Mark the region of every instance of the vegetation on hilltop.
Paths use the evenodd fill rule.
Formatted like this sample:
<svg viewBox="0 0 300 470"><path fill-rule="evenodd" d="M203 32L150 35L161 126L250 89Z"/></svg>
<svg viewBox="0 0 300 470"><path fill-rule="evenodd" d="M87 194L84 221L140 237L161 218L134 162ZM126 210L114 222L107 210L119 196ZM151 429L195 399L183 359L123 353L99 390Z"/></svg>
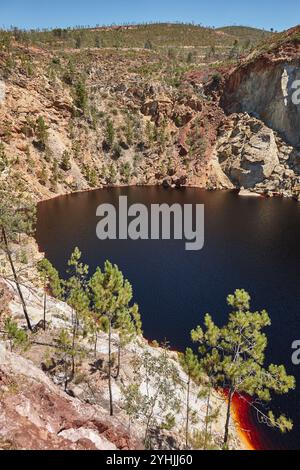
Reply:
<svg viewBox="0 0 300 470"><path fill-rule="evenodd" d="M274 33L267 36L264 40L257 44L255 48L249 55L241 64L253 62L263 55L268 54L276 56L277 59L284 58L288 55L290 59L295 55L297 55L298 49L300 42L300 25L290 29L279 33Z"/></svg>
<svg viewBox="0 0 300 470"><path fill-rule="evenodd" d="M253 28L243 27L228 27L217 29L192 24L168 23L155 23L151 24L86 28L81 27L71 28L57 28L49 30L39 30L23 31L15 28L10 31L16 41L32 45L45 46L51 48L58 49L75 48L73 49L90 48L140 48L153 49L180 48L196 48L211 47L224 48L232 47L237 39L242 44L246 40L255 45L269 34L265 31Z"/></svg>
<svg viewBox="0 0 300 470"><path fill-rule="evenodd" d="M270 36L272 32L256 28L243 26L240 26L226 26L216 29L216 31L220 31L241 41L243 40L247 41L249 40L254 43L257 43L264 40Z"/></svg>

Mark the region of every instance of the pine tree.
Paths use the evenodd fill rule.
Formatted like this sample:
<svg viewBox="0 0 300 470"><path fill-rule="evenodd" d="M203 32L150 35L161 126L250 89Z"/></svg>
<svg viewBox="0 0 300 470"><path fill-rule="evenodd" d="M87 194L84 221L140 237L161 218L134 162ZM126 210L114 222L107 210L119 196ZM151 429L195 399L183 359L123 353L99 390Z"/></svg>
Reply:
<svg viewBox="0 0 300 470"><path fill-rule="evenodd" d="M62 281L60 280L58 272L48 260L45 258L38 262L37 267L39 273L44 286L44 294L43 317L43 327L46 331L47 298L47 291L56 298L61 299L63 298L63 288Z"/></svg>
<svg viewBox="0 0 300 470"><path fill-rule="evenodd" d="M187 59L186 60L188 64L192 64L190 63L194 62L195 57L194 53L190 51L187 56Z"/></svg>
<svg viewBox="0 0 300 470"><path fill-rule="evenodd" d="M95 39L95 46L96 48L100 48L102 47L102 43L101 38L97 36Z"/></svg>
<svg viewBox="0 0 300 470"><path fill-rule="evenodd" d="M104 317L107 319L108 327L108 380L110 403L110 415L113 416L112 374L112 330L116 325L121 314L127 309L132 298L132 288L129 282L125 280L123 275L117 266L112 264L108 261L106 261L103 273L100 268L98 268L89 283L92 296L92 300L94 309L99 318Z"/></svg>
<svg viewBox="0 0 300 470"><path fill-rule="evenodd" d="M14 347L18 347L24 350L27 350L30 344L26 333L23 329L19 328L17 323L10 317L7 317L4 322L4 334L7 338L9 341L10 345L10 349L12 352Z"/></svg>
<svg viewBox="0 0 300 470"><path fill-rule="evenodd" d="M85 114L87 110L88 104L88 95L86 87L84 81L80 80L81 81L78 81L75 87L75 106L81 110L83 114Z"/></svg>
<svg viewBox="0 0 300 470"><path fill-rule="evenodd" d="M64 289L62 280L60 279L58 271L54 267L48 259L44 258L38 262L37 267L38 270L45 285L46 289L49 293L51 295L59 300L63 300L64 296Z"/></svg>
<svg viewBox="0 0 300 470"><path fill-rule="evenodd" d="M48 131L48 127L45 122L43 117L39 116L36 121L35 128L35 133L38 140L39 145L42 150L45 150L46 144L49 136Z"/></svg>
<svg viewBox="0 0 300 470"><path fill-rule="evenodd" d="M28 329L32 332L32 328L25 301L20 285L19 278L10 247L10 242L15 241L17 236L24 234L29 235L33 233L33 229L35 222L35 207L30 198L21 188L13 191L4 183L2 183L0 189L0 247L5 253L9 262L18 293L22 306Z"/></svg>
<svg viewBox="0 0 300 470"><path fill-rule="evenodd" d="M204 423L204 430L201 431L201 448L204 450L214 450L216 447L212 439L212 426L213 422L217 420L219 416L220 412L220 408L215 405L213 407L211 404L212 395L214 390L214 381L212 377L206 377L208 378L201 377L200 385L201 385L198 397L199 398L206 400L206 409Z"/></svg>
<svg viewBox="0 0 300 470"><path fill-rule="evenodd" d="M115 167L114 164L110 164L108 168L108 173L106 179L108 184L115 184L117 180L117 172Z"/></svg>
<svg viewBox="0 0 300 470"><path fill-rule="evenodd" d="M81 49L82 45L82 40L81 36L77 36L75 42L75 48L77 49Z"/></svg>
<svg viewBox="0 0 300 470"><path fill-rule="evenodd" d="M7 168L8 164L8 159L6 155L4 146L3 142L0 142L0 173L4 171Z"/></svg>
<svg viewBox="0 0 300 470"><path fill-rule="evenodd" d="M145 428L144 435L144 441L146 448L151 448L150 435L151 431L157 431L166 425L174 424L176 415L179 413L181 404L178 398L178 389L181 385L178 369L168 356L168 345L164 344L159 354L154 356L147 350L134 360L135 376L135 382L122 389L124 400L123 405L125 410L130 417L134 417L142 422Z"/></svg>
<svg viewBox="0 0 300 470"><path fill-rule="evenodd" d="M83 357L85 353L84 349L80 347L80 337L85 336L85 332L84 328L87 320L90 316L89 307L90 303L87 278L89 269L87 265L81 262L81 253L79 249L75 248L68 262L67 273L68 276L66 280L61 280L57 271L47 259L41 260L38 264L38 269L45 286L45 292L48 291L55 297L65 301L71 308L72 315L71 322L71 327L61 330L57 343L56 355L60 364L62 364L64 376L64 383L65 391L68 391L68 385L74 379L76 372L77 360Z"/></svg>
<svg viewBox="0 0 300 470"><path fill-rule="evenodd" d="M80 322L84 323L86 317L89 313L90 300L87 288L87 277L89 269L87 265L81 262L81 251L76 247L73 252L68 262L68 268L67 273L69 274L69 278L65 282L65 300L72 310L72 322L71 349L72 353L71 360L71 373L69 381L74 379L76 367L76 361L77 345L79 333Z"/></svg>
<svg viewBox="0 0 300 470"><path fill-rule="evenodd" d="M150 50L154 49L153 48L153 45L151 41L149 40L151 39L147 39L144 45L144 48Z"/></svg>
<svg viewBox="0 0 300 470"><path fill-rule="evenodd" d="M151 121L147 121L145 129L145 134L146 142L149 147L153 147L152 146L155 140L155 130L154 126Z"/></svg>
<svg viewBox="0 0 300 470"><path fill-rule="evenodd" d="M116 379L118 379L120 373L121 363L121 351L127 344L131 343L135 336L142 334L142 325L141 318L138 305L134 303L133 307L125 307L120 310L117 316L115 327L118 332L119 336L118 349L118 357Z"/></svg>
<svg viewBox="0 0 300 470"><path fill-rule="evenodd" d="M189 433L190 411L190 388L192 380L198 380L202 371L197 357L189 347L185 352L185 353L179 356L181 364L188 377L187 386L187 395L186 416L185 439L185 445L188 450L189 438Z"/></svg>
<svg viewBox="0 0 300 470"><path fill-rule="evenodd" d="M145 408L145 400L140 390L140 387L138 383L131 383L127 386L122 388L122 394L123 398L122 403L122 407L126 413L129 418L129 432L130 430L131 424L133 420L138 420L143 414L143 410L147 409Z"/></svg>
<svg viewBox="0 0 300 470"><path fill-rule="evenodd" d="M65 392L68 392L68 387L69 383L73 380L75 371L75 362L80 353L73 341L73 334L67 329L62 329L56 342L56 362L61 365L63 371L64 379L64 388Z"/></svg>
<svg viewBox="0 0 300 470"><path fill-rule="evenodd" d="M61 166L62 170L67 171L69 171L71 168L71 164L70 155L68 151L66 150L65 149L62 155L61 164Z"/></svg>
<svg viewBox="0 0 300 470"><path fill-rule="evenodd" d="M295 380L293 376L288 376L284 367L271 364L268 368L265 364L265 350L267 346L267 336L261 331L272 323L266 310L251 312L250 307L250 296L245 290L236 290L234 294L229 296L227 300L229 306L233 309L229 316L228 324L220 328L216 326L209 314L205 315L204 328L199 327L191 333L193 341L198 342L199 346L200 363L209 376L213 376L216 384L228 392L227 412L224 435L224 448L228 448L231 408L234 397L244 393L265 402L271 402L271 392L280 394L284 394L295 387ZM271 412L266 416L262 411L256 410L267 419L268 424L285 432L292 429L292 422L283 415L277 418Z"/></svg>
<svg viewBox="0 0 300 470"><path fill-rule="evenodd" d="M115 140L115 132L113 122L109 119L107 119L106 126L106 133L105 131L106 137L106 142L109 148L112 148Z"/></svg>
<svg viewBox="0 0 300 470"><path fill-rule="evenodd" d="M134 133L133 124L129 116L128 116L126 120L126 122L124 132L128 146L131 146L133 143Z"/></svg>

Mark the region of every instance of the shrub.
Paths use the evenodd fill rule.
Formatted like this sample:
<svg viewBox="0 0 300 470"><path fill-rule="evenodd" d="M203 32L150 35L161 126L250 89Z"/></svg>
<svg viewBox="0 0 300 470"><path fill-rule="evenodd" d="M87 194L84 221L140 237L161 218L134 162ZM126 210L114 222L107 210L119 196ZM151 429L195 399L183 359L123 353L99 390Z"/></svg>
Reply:
<svg viewBox="0 0 300 470"><path fill-rule="evenodd" d="M83 81L78 81L75 87L75 98L74 103L75 101L75 106L81 110L84 114L87 110L88 104L88 95L85 84Z"/></svg>
<svg viewBox="0 0 300 470"><path fill-rule="evenodd" d="M120 144L119 143L115 143L113 147L113 159L117 160L118 159L121 157L122 153L122 148Z"/></svg>
<svg viewBox="0 0 300 470"><path fill-rule="evenodd" d="M42 116L39 116L36 121L35 128L35 133L36 137L38 140L39 147L43 150L45 150L47 141L49 136L48 132L48 128Z"/></svg>
<svg viewBox="0 0 300 470"><path fill-rule="evenodd" d="M110 119L107 119L106 125L106 129L105 136L106 142L110 149L113 146L115 138L115 132L114 128L113 123Z"/></svg>
<svg viewBox="0 0 300 470"><path fill-rule="evenodd" d="M120 173L123 178L125 183L129 183L131 178L132 170L130 163L126 162L121 166Z"/></svg>
<svg viewBox="0 0 300 470"><path fill-rule="evenodd" d="M0 172L2 172L7 168L8 164L8 160L5 152L4 145L1 141L0 146Z"/></svg>
<svg viewBox="0 0 300 470"><path fill-rule="evenodd" d="M47 184L48 180L48 173L45 167L44 165L38 175L38 178L41 185L45 186Z"/></svg>
<svg viewBox="0 0 300 470"><path fill-rule="evenodd" d="M28 349L29 343L28 338L26 333L23 329L19 328L17 323L13 321L10 317L5 318L4 328L4 332L8 339L10 343L11 352L12 351L14 347L20 347L25 350Z"/></svg>
<svg viewBox="0 0 300 470"><path fill-rule="evenodd" d="M61 162L60 167L61 165L62 170L67 171L69 171L71 168L70 154L69 153L66 149L63 153Z"/></svg>
<svg viewBox="0 0 300 470"><path fill-rule="evenodd" d="M150 50L154 49L153 48L153 45L151 41L148 39L145 43L144 48Z"/></svg>

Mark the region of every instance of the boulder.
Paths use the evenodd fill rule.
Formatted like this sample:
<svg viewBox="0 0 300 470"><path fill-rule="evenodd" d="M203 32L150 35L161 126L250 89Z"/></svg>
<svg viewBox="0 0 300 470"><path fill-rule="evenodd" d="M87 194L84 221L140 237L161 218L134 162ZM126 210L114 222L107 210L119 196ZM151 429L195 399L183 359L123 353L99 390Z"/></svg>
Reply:
<svg viewBox="0 0 300 470"><path fill-rule="evenodd" d="M279 164L278 152L274 132L257 119L253 118L246 114L234 115L231 127L224 133L217 146L217 154L222 170L228 177L233 184L239 187L250 188L270 177L275 169Z"/></svg>

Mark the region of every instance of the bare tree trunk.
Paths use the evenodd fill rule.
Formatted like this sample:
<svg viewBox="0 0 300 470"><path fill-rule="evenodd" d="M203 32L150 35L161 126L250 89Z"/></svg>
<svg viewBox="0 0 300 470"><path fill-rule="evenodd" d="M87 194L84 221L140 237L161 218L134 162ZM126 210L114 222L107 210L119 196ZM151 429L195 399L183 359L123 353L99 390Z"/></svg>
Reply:
<svg viewBox="0 0 300 470"><path fill-rule="evenodd" d="M231 409L232 401L234 393L234 389L232 387L229 392L228 402L227 409L227 413L225 426L224 443L224 447L226 448L228 444L229 434L229 428L231 413Z"/></svg>
<svg viewBox="0 0 300 470"><path fill-rule="evenodd" d="M148 417L145 431L144 438L144 442L146 449L149 448L150 448L150 439L148 442L148 436L149 432L150 424L153 414L153 406L150 415Z"/></svg>
<svg viewBox="0 0 300 470"><path fill-rule="evenodd" d="M209 388L209 392L208 393L206 411L205 424L205 428L204 445L204 450L206 450L207 444L208 430L209 420L210 402L211 392L211 388Z"/></svg>
<svg viewBox="0 0 300 470"><path fill-rule="evenodd" d="M112 367L111 352L111 320L109 317L109 333L108 337L109 343L109 353L108 372L109 391L110 409L110 416L113 416L113 399L112 394L111 371Z"/></svg>
<svg viewBox="0 0 300 470"><path fill-rule="evenodd" d="M150 438L148 442L148 436L151 422L156 404L160 389L160 385L159 385L156 393L154 397L153 397L151 409L150 413L147 418L146 428L145 430L144 439L144 443L146 448L150 448ZM149 447L148 445L149 443Z"/></svg>
<svg viewBox="0 0 300 470"><path fill-rule="evenodd" d="M94 349L94 356L96 360L97 357L97 344L98 340L97 331L95 334Z"/></svg>
<svg viewBox="0 0 300 470"><path fill-rule="evenodd" d="M10 251L8 242L5 229L6 228L2 227L2 234L5 245L6 251L7 256L11 267L15 282L21 302L24 314L27 324L28 329L32 332L32 328L27 309L25 301L21 289L18 278L12 258Z"/></svg>
<svg viewBox="0 0 300 470"><path fill-rule="evenodd" d="M121 364L121 346L119 341L118 348L118 357L117 368L117 372L115 378L116 379L120 378L119 377Z"/></svg>
<svg viewBox="0 0 300 470"><path fill-rule="evenodd" d="M74 379L75 373L75 356L76 340L78 325L78 321L77 312L75 312L75 318L73 328L72 347L72 364L71 377L70 381L72 381Z"/></svg>
<svg viewBox="0 0 300 470"><path fill-rule="evenodd" d="M45 332L46 330L46 318L47 302L47 295L45 290L44 295L44 309L43 328Z"/></svg>
<svg viewBox="0 0 300 470"><path fill-rule="evenodd" d="M185 439L185 443L186 449L188 449L189 431L189 424L190 406L190 373L188 377L187 392L187 403L186 422Z"/></svg>
<svg viewBox="0 0 300 470"><path fill-rule="evenodd" d="M67 394L68 382L69 382L68 375L68 371L66 359L65 360L64 367L65 379L64 390Z"/></svg>
<svg viewBox="0 0 300 470"><path fill-rule="evenodd" d="M73 325L72 340L71 362L71 369L70 376L68 376L68 372L67 363L68 359L66 357L65 362L65 378L66 376L65 383L65 392L67 392L68 386L73 380L75 376L75 372L76 368L75 359L76 338L77 332L77 313L74 314L74 309L72 309L72 321Z"/></svg>

